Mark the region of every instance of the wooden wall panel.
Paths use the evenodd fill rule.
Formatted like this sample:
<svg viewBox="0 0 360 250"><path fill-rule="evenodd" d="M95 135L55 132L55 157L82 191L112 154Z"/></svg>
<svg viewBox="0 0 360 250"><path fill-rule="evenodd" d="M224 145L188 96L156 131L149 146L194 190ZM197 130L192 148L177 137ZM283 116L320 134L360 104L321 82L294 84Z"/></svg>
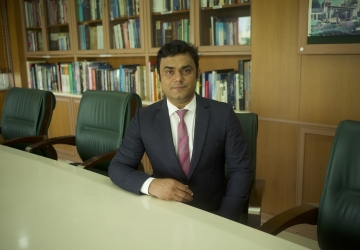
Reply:
<svg viewBox="0 0 360 250"><path fill-rule="evenodd" d="M58 136L75 135L74 131L73 108L72 102L70 98L56 96L56 106L53 115L48 134L49 134L49 138L58 137ZM64 145L56 145L55 147L59 154L65 154L71 157L76 157L76 151L74 146Z"/></svg>
<svg viewBox="0 0 360 250"><path fill-rule="evenodd" d="M262 211L271 214L277 214L291 207L295 206L296 198L296 185L298 141L298 126L293 124L281 123L270 121L259 120L259 124L257 158L257 178L264 179L265 181L265 187L263 200Z"/></svg>
<svg viewBox="0 0 360 250"><path fill-rule="evenodd" d="M348 119L360 120L360 114L359 110L360 104L360 100L359 96L360 92L359 76L360 62L360 55L320 55L314 56L304 55L302 60L301 73L300 113L300 120L308 122L316 123L337 125L341 120Z"/></svg>
<svg viewBox="0 0 360 250"><path fill-rule="evenodd" d="M23 43L23 30L21 24L21 19L19 15L20 5L20 1L14 0L11 1L7 1L8 18L9 22L8 21L9 28L11 48L13 67L14 85L17 87L22 87L27 88L28 84L27 83L27 76L25 60L25 46Z"/></svg>
<svg viewBox="0 0 360 250"><path fill-rule="evenodd" d="M0 125L1 123L2 112L6 96L8 92L8 90L1 90L0 93Z"/></svg>
<svg viewBox="0 0 360 250"><path fill-rule="evenodd" d="M270 1L254 0L252 2L252 102L252 110L262 116L283 119L298 120L299 102L300 74L300 57L297 53L299 5L298 1L290 0L292 1L274 0Z"/></svg>
<svg viewBox="0 0 360 250"><path fill-rule="evenodd" d="M330 143L330 139L326 141L327 135L306 135L306 139L304 144L299 145L299 139L302 135L300 131L301 126L314 126L320 130L335 129L338 123L344 119L360 120L360 112L358 112L360 87L357 80L359 75L360 61L360 55L298 55L299 0L286 1L276 0L270 2L263 0L252 0L252 111L259 115L258 155L258 170L257 177L265 179L266 183L262 211L271 214L276 214L292 206L302 202L317 200L322 188ZM284 133L283 128L289 126L294 129L289 137L275 136L279 133ZM270 141L279 141L273 148L266 143ZM297 172L297 167L301 166L303 172ZM290 164L283 164L284 157ZM280 153L290 151L290 154ZM315 189L314 194L310 194Z"/></svg>
<svg viewBox="0 0 360 250"><path fill-rule="evenodd" d="M303 180L302 203L319 203L324 183L326 170L331 149L333 140L332 136L319 135L313 134L306 134L305 139L305 146Z"/></svg>
<svg viewBox="0 0 360 250"><path fill-rule="evenodd" d="M238 66L238 60L243 59L251 59L251 57L250 56L236 55L231 56L227 55L228 56L200 56L199 65L200 71L203 72L212 70L217 69L227 69L232 68L237 71L238 69L237 64ZM235 69L234 65L236 65Z"/></svg>

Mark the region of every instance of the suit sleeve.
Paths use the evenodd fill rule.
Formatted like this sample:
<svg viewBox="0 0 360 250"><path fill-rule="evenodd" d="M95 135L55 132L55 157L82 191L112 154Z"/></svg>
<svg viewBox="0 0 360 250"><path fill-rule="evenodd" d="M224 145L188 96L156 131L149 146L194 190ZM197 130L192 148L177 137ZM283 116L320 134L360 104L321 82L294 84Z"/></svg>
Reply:
<svg viewBox="0 0 360 250"><path fill-rule="evenodd" d="M218 212L219 215L233 220L238 221L248 198L253 179L251 161L249 150L247 148L247 144L240 122L232 109L230 109L227 123L227 127L225 149L225 157L228 180L226 194L223 198L220 208Z"/></svg>
<svg viewBox="0 0 360 250"><path fill-rule="evenodd" d="M140 116L139 110L137 110L136 114L130 123L120 146L110 164L108 171L110 179L117 185L123 189L132 192L136 194L141 194L140 190L142 185L149 177L147 174L141 171L137 170L144 153L144 146L141 138L139 118Z"/></svg>

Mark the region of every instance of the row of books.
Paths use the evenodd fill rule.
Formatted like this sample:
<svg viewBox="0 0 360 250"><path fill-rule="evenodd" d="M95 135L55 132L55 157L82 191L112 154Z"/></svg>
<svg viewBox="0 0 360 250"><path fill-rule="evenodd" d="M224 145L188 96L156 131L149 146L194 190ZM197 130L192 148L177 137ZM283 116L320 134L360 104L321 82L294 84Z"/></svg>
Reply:
<svg viewBox="0 0 360 250"><path fill-rule="evenodd" d="M127 16L132 16L141 14L140 13L139 0L110 0L110 16L111 20L115 19L116 18Z"/></svg>
<svg viewBox="0 0 360 250"><path fill-rule="evenodd" d="M63 24L65 24L69 22L68 5L66 0L47 0L46 2L48 18L48 21L50 25Z"/></svg>
<svg viewBox="0 0 360 250"><path fill-rule="evenodd" d="M129 19L126 21L122 23L114 25L112 28L113 47L116 49L131 48L139 48L141 47L140 36L140 20L141 19L138 18L134 19Z"/></svg>
<svg viewBox="0 0 360 250"><path fill-rule="evenodd" d="M37 31L29 30L27 32L27 47L28 51L42 51L43 49L43 39L41 31Z"/></svg>
<svg viewBox="0 0 360 250"><path fill-rule="evenodd" d="M184 40L185 42L189 42L190 30L190 24L189 19L179 19L181 20L170 22L156 21L155 24L155 45L156 47L160 47L166 43L167 43L173 40Z"/></svg>
<svg viewBox="0 0 360 250"><path fill-rule="evenodd" d="M69 50L71 49L70 42L70 37L69 33L62 32L64 33L50 33L50 50L58 50L62 51Z"/></svg>
<svg viewBox="0 0 360 250"><path fill-rule="evenodd" d="M41 27L41 17L40 2L39 0L35 0L30 2L25 1L24 4L25 17L26 25L27 28L36 27Z"/></svg>
<svg viewBox="0 0 360 250"><path fill-rule="evenodd" d="M91 26L87 24L83 24L85 25L79 25L79 29L80 47L81 50L86 50L90 49L93 50L102 49L104 48L103 37L103 26L101 25Z"/></svg>
<svg viewBox="0 0 360 250"><path fill-rule="evenodd" d="M201 7L212 7L216 6L229 5L241 3L246 3L251 1L249 0L201 0Z"/></svg>
<svg viewBox="0 0 360 250"><path fill-rule="evenodd" d="M201 80L200 84L196 88L197 93L206 98L228 103L232 105L234 109L239 110L251 111L251 60L238 60L238 70L230 69L214 70L201 73Z"/></svg>
<svg viewBox="0 0 360 250"><path fill-rule="evenodd" d="M211 45L250 45L251 33L251 17L249 16L234 18L228 18L212 16L210 17L211 21Z"/></svg>
<svg viewBox="0 0 360 250"><path fill-rule="evenodd" d="M160 85L157 79L156 62L149 63L149 72L145 65L134 64L128 65L122 65L118 68L114 68L106 62L94 61L87 61L63 63L47 63L44 61L27 61L28 88L47 90L58 92L80 94L87 90L121 91L137 93L143 100L157 101L162 98ZM146 75L148 71L150 82L147 82Z"/></svg>
<svg viewBox="0 0 360 250"><path fill-rule="evenodd" d="M98 20L102 19L102 4L103 6L102 0L75 0L77 1L76 8L79 23L80 22L82 22L92 20Z"/></svg>
<svg viewBox="0 0 360 250"><path fill-rule="evenodd" d="M87 90L121 91L137 93L142 99L156 102L164 98L160 83L158 79L157 68L156 62L150 62L147 66L136 64L124 65L120 65L119 68L114 68L106 62L96 61L87 61L63 63L47 63L44 61L27 61L28 84L29 88L41 89L66 93L80 94ZM231 69L213 70L202 73L196 87L196 92L203 97L229 103L237 110L251 110L251 60L238 60L238 70ZM149 74L147 79L146 74Z"/></svg>
<svg viewBox="0 0 360 250"><path fill-rule="evenodd" d="M190 0L153 0L152 3L152 12L167 12L179 10L186 10L190 9Z"/></svg>

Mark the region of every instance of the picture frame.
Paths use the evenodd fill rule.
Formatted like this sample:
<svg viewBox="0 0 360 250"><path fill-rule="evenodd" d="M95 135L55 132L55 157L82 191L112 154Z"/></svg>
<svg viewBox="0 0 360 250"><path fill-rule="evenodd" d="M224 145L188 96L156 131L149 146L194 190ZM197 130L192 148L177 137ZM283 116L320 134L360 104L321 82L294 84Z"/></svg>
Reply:
<svg viewBox="0 0 360 250"><path fill-rule="evenodd" d="M299 0L299 25L298 48L298 53L301 54L360 54L360 40L358 41L354 40L350 41L348 40L349 36L340 36L324 37L329 39L332 40L331 43L322 43L321 39L315 42L310 39L309 42L308 29L308 24L310 19L309 14L311 10L309 10L309 0Z"/></svg>

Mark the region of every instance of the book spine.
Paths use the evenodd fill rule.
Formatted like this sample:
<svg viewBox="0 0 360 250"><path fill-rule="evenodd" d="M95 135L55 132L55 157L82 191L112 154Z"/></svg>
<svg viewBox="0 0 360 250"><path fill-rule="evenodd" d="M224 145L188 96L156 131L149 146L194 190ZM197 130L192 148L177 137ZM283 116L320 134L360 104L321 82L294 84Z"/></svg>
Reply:
<svg viewBox="0 0 360 250"><path fill-rule="evenodd" d="M239 104L239 109L241 110L245 110L245 96L244 79L244 60L239 60L238 63L239 84L239 88L237 90L239 98L238 100Z"/></svg>
<svg viewBox="0 0 360 250"><path fill-rule="evenodd" d="M251 61L248 61L244 62L244 74L245 96L245 110L247 111L251 111Z"/></svg>

